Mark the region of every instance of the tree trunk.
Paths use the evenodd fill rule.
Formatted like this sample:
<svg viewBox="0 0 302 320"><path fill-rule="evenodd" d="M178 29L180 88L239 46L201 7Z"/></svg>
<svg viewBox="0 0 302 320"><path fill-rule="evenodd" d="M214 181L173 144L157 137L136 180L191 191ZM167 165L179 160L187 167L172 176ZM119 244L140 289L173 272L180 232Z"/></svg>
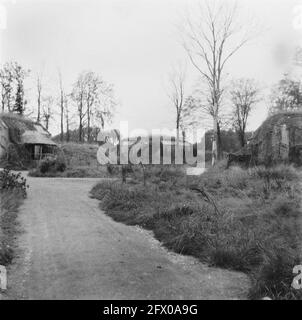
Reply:
<svg viewBox="0 0 302 320"><path fill-rule="evenodd" d="M11 94L9 93L7 97L7 106L8 112L9 112L13 111L11 109Z"/></svg>
<svg viewBox="0 0 302 320"><path fill-rule="evenodd" d="M69 119L67 116L66 123L66 141L69 142L70 140L70 136L69 123Z"/></svg>
<svg viewBox="0 0 302 320"><path fill-rule="evenodd" d="M41 119L41 100L40 93L38 93L38 108L37 119L37 123L40 123Z"/></svg>
<svg viewBox="0 0 302 320"><path fill-rule="evenodd" d="M64 137L64 100L63 93L61 90L61 113L60 117L61 115L60 123L61 131L60 138L61 142L63 141Z"/></svg>
<svg viewBox="0 0 302 320"><path fill-rule="evenodd" d="M79 142L82 142L82 138L83 124L83 103L81 100L80 104L79 113Z"/></svg>
<svg viewBox="0 0 302 320"><path fill-rule="evenodd" d="M65 113L66 130L66 141L69 142L70 138L70 133L69 126L70 128L69 119L69 113L68 104L67 97L64 101Z"/></svg>
<svg viewBox="0 0 302 320"><path fill-rule="evenodd" d="M176 125L177 137L177 141L179 141L180 134L179 129L180 131L180 117L179 113L177 114Z"/></svg>
<svg viewBox="0 0 302 320"><path fill-rule="evenodd" d="M180 141L180 115L178 112L176 122L176 141L174 151L175 152L174 157L174 164L184 164L184 158L183 154L184 152L183 148L179 148L181 147L179 143ZM178 157L182 156L181 157L181 158Z"/></svg>
<svg viewBox="0 0 302 320"><path fill-rule="evenodd" d="M80 119L79 130L79 142L82 142L82 132L83 130L82 119Z"/></svg>
<svg viewBox="0 0 302 320"><path fill-rule="evenodd" d="M62 143L64 139L64 92L62 80L62 76L60 70L58 70L59 80L60 99L60 135L60 139Z"/></svg>
<svg viewBox="0 0 302 320"><path fill-rule="evenodd" d="M242 148L245 146L245 134L242 132L237 133L239 134L240 143Z"/></svg>
<svg viewBox="0 0 302 320"><path fill-rule="evenodd" d="M90 106L88 101L87 108L87 140L89 144L91 139L90 124Z"/></svg>
<svg viewBox="0 0 302 320"><path fill-rule="evenodd" d="M37 123L40 123L40 108L38 105L38 112L37 119Z"/></svg>
<svg viewBox="0 0 302 320"><path fill-rule="evenodd" d="M49 128L49 118L46 114L46 118L45 125L47 132Z"/></svg>
<svg viewBox="0 0 302 320"><path fill-rule="evenodd" d="M218 150L217 146L218 138L218 122L217 117L214 117L213 122L213 132L212 149L212 165L213 167L216 163L218 159Z"/></svg>
<svg viewBox="0 0 302 320"><path fill-rule="evenodd" d="M222 147L221 137L221 133L219 121L217 123L217 159L220 160L222 159L222 149L221 145Z"/></svg>
<svg viewBox="0 0 302 320"><path fill-rule="evenodd" d="M2 87L1 94L1 100L2 112L6 111L5 110L5 105L4 98L3 89Z"/></svg>

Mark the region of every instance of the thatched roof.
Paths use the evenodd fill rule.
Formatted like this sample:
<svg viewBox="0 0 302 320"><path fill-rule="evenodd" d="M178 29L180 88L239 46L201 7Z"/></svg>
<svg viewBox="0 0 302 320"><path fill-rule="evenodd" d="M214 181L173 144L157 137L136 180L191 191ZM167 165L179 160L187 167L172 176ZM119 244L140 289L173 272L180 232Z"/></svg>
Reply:
<svg viewBox="0 0 302 320"><path fill-rule="evenodd" d="M50 134L42 125L31 120L23 116L18 115L13 113L0 113L0 121L6 126L9 131L9 135L10 139L13 143L20 144L31 144L52 145L56 145L50 138Z"/></svg>
<svg viewBox="0 0 302 320"><path fill-rule="evenodd" d="M49 138L45 135L42 134L37 131L26 131L22 134L21 139L21 143L24 144L46 145L56 145L56 143L54 142Z"/></svg>

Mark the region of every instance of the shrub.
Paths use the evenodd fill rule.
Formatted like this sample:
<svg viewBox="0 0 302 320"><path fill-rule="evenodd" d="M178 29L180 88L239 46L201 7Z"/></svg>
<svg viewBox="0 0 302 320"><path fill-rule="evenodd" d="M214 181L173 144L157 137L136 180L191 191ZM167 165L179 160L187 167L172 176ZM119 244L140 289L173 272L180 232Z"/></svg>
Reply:
<svg viewBox="0 0 302 320"><path fill-rule="evenodd" d="M55 166L55 170L60 172L64 172L66 169L66 165L64 161L60 160L56 160Z"/></svg>
<svg viewBox="0 0 302 320"><path fill-rule="evenodd" d="M66 168L63 172L59 171L51 170L47 172L43 173L38 169L33 169L29 171L29 176L32 177L51 177L56 178L54 177L67 178L104 178L108 177L108 173L106 172L106 168L105 166L95 167L88 167L86 166L84 167Z"/></svg>
<svg viewBox="0 0 302 320"><path fill-rule="evenodd" d="M39 169L41 173L45 173L49 171L50 171L50 169L53 165L53 161L52 161L48 159L44 159L46 160L42 160L39 164L38 169Z"/></svg>
<svg viewBox="0 0 302 320"><path fill-rule="evenodd" d="M31 166L32 164L31 158L30 154L24 145L20 144L14 144L10 143L7 152L7 163L6 167L10 169L17 170L23 170Z"/></svg>
<svg viewBox="0 0 302 320"><path fill-rule="evenodd" d="M0 171L0 191L13 190L17 190L21 192L24 197L26 197L27 191L28 186L24 177L23 178L20 172L16 174L7 169Z"/></svg>
<svg viewBox="0 0 302 320"><path fill-rule="evenodd" d="M297 170L295 169L291 166L280 165L278 166L267 168L262 166L256 167L251 170L253 176L255 176L264 180L268 184L270 184L275 183L275 187L280 188L284 182L288 182L290 181L297 180L298 174L297 175Z"/></svg>
<svg viewBox="0 0 302 320"><path fill-rule="evenodd" d="M66 169L66 165L64 161L65 160L57 159L59 158L54 159L46 158L39 163L38 170L43 174L50 172L64 172Z"/></svg>
<svg viewBox="0 0 302 320"><path fill-rule="evenodd" d="M108 174L111 175L118 174L120 170L119 171L119 167L118 165L108 164L107 163L106 167Z"/></svg>
<svg viewBox="0 0 302 320"><path fill-rule="evenodd" d="M273 203L273 210L275 214L279 216L283 216L287 217L294 216L299 214L299 204L295 201L291 200L287 197L283 196L279 196Z"/></svg>
<svg viewBox="0 0 302 320"><path fill-rule="evenodd" d="M236 188L241 190L245 188L246 188L247 184L248 184L248 180L250 177L247 171L239 167L232 167L224 173L222 173L223 179L223 185L229 186L233 188Z"/></svg>
<svg viewBox="0 0 302 320"><path fill-rule="evenodd" d="M190 182L184 183L182 172L169 168L148 168L149 178L146 187L141 183L124 185L116 182L105 181L94 187L91 194L102 201L102 207L113 219L132 225L137 224L153 230L154 234L166 247L179 253L192 255L212 265L247 272L253 278L250 298L261 298L267 295L274 299L295 299L299 295L290 288L293 277L292 269L295 264L299 264L296 258L299 252L299 243L301 239L300 223L297 219L300 209L300 187L298 182L299 172L292 167L279 166L272 168L260 167L246 170L236 167L225 170L216 167L210 169L200 177L190 177ZM205 192L210 198L205 197L202 193L197 194L188 189L191 185ZM209 199L213 200L219 210L216 210Z"/></svg>
<svg viewBox="0 0 302 320"><path fill-rule="evenodd" d="M280 166L271 167L267 168L263 166L256 167L251 169L250 172L251 176L257 181L262 183L262 185L258 184L258 191L261 191L261 194L264 199L268 199L271 195L277 192L280 194L284 194L290 198L293 198L294 193L296 193L297 186L299 185L294 182L299 180L300 173L292 166L278 165Z"/></svg>
<svg viewBox="0 0 302 320"><path fill-rule="evenodd" d="M66 164L69 168L86 167L88 166L92 168L96 168L99 164L97 160L97 152L99 148L97 144L79 143L71 142L67 142L60 144L60 153L62 157L64 157Z"/></svg>
<svg viewBox="0 0 302 320"><path fill-rule="evenodd" d="M18 221L17 223L18 208L22 201L24 195L17 186L17 188L8 188L0 190L0 265L8 265L12 261L14 254L13 245L15 238L16 232L18 231L17 227Z"/></svg>
<svg viewBox="0 0 302 320"><path fill-rule="evenodd" d="M293 271L293 267L300 264L300 259L291 251L286 248L278 249L275 248L265 253L263 262L258 273L254 275L253 282L253 286L250 292L250 297L255 298L268 296L272 299L281 300L301 300L302 296L301 292L292 288L291 285L294 276Z"/></svg>

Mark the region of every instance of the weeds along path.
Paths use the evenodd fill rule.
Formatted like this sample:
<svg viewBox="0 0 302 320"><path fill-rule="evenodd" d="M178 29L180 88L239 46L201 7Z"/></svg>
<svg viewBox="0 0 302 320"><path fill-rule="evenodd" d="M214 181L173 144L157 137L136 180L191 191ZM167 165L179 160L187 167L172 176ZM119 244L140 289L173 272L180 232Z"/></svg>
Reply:
<svg viewBox="0 0 302 320"><path fill-rule="evenodd" d="M89 191L97 181L96 179L80 179L28 178L30 187L28 196L20 210L19 221L23 231L18 237L18 255L13 265L8 271L9 288L7 294L8 298L21 299L178 299L233 299L246 298L249 284L247 276L240 273L208 267L194 259L167 252L150 234L136 227L131 227L114 222L99 209L97 200L89 199Z"/></svg>

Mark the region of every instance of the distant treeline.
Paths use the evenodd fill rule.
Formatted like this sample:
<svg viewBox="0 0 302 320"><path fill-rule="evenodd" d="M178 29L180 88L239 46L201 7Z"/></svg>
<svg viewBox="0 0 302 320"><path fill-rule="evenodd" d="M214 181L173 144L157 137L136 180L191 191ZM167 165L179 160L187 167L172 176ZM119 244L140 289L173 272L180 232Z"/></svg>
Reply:
<svg viewBox="0 0 302 320"><path fill-rule="evenodd" d="M230 129L228 130L221 130L221 144L223 153L233 153L239 151L241 148L241 144L237 133ZM64 132L63 139L66 142L70 142L79 143L79 138L78 140L79 134L78 129L74 129L69 132L69 138ZM205 139L205 143L206 153L210 153L212 149L213 129L206 132ZM97 136L100 130L99 128L92 128L91 133L92 138L91 143L97 143ZM60 143L61 135L57 135L52 139ZM251 138L252 132L247 132L246 135L247 139ZM84 136L86 136L86 133L84 129Z"/></svg>

